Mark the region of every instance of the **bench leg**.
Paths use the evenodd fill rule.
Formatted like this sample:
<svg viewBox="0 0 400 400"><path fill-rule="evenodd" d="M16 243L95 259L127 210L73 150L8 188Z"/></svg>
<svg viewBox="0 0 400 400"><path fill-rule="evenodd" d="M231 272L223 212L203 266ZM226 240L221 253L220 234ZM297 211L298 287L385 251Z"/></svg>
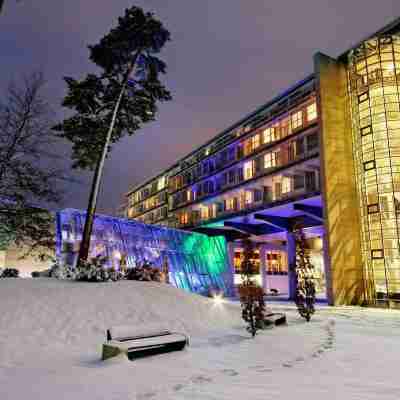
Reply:
<svg viewBox="0 0 400 400"><path fill-rule="evenodd" d="M103 344L102 355L102 359L103 361L113 357L115 357L121 354L126 354L126 352L117 347L105 344Z"/></svg>

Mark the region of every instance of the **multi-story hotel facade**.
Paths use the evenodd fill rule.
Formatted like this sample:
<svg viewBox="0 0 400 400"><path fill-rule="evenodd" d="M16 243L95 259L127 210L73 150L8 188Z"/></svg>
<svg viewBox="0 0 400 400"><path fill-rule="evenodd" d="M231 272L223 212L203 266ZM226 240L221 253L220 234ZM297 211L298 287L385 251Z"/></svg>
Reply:
<svg viewBox="0 0 400 400"><path fill-rule="evenodd" d="M232 283L240 282L241 241L248 237L258 245L254 263L258 268L258 279L268 293L275 290L290 297L294 296L295 243L293 230L301 225L306 235L315 271L318 295L327 297L329 304L396 304L400 297L400 21L396 20L336 58L319 53L314 56L314 73L231 126L160 174L137 186L127 193L126 217L204 233L211 236L224 235L227 240L232 270Z"/></svg>

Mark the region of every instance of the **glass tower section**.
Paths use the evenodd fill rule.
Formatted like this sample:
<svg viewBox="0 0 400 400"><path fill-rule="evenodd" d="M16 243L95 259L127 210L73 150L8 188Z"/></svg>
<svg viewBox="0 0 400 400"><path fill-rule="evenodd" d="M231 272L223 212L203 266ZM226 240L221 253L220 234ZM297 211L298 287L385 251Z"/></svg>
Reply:
<svg viewBox="0 0 400 400"><path fill-rule="evenodd" d="M400 143L400 111L399 107L400 75L400 37L395 35L387 35L374 38L364 42L349 53L348 82L352 122L353 150L361 219L362 255L367 283L373 297L377 300L389 300L400 301Z"/></svg>

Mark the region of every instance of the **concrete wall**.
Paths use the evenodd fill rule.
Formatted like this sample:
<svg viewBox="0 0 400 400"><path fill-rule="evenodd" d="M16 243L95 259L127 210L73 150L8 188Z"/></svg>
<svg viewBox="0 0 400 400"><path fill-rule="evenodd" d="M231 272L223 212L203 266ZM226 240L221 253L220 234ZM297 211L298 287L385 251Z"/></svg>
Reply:
<svg viewBox="0 0 400 400"><path fill-rule="evenodd" d="M347 103L347 80L345 67L335 60L318 52L314 58L315 72L317 77L318 95L318 103L321 121L321 172L322 180L326 237L326 255L325 259L327 279L327 296L330 304L361 304L365 299L365 289L361 254L359 213L352 148L352 137L350 121L350 109Z"/></svg>

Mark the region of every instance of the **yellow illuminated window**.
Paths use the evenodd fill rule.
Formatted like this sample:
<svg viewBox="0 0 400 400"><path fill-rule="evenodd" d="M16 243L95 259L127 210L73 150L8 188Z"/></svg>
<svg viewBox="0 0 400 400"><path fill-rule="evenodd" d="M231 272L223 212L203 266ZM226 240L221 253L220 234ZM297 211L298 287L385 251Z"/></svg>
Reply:
<svg viewBox="0 0 400 400"><path fill-rule="evenodd" d="M180 216L180 222L183 226L184 225L188 223L188 214L186 211L184 214L183 212Z"/></svg>
<svg viewBox="0 0 400 400"><path fill-rule="evenodd" d="M246 140L245 139L244 146L244 154L245 156L251 153L253 149L252 146L252 139L250 138Z"/></svg>
<svg viewBox="0 0 400 400"><path fill-rule="evenodd" d="M372 129L370 125L369 126L363 127L361 130L361 135L364 136L368 135L372 133Z"/></svg>
<svg viewBox="0 0 400 400"><path fill-rule="evenodd" d="M369 99L369 97L368 92L366 92L364 93L359 95L358 98L358 102L361 103Z"/></svg>
<svg viewBox="0 0 400 400"><path fill-rule="evenodd" d="M252 203L253 201L253 192L251 191L245 191L245 204L248 205Z"/></svg>
<svg viewBox="0 0 400 400"><path fill-rule="evenodd" d="M372 205L368 205L367 208L368 214L374 214L379 212L379 205L377 204L370 204Z"/></svg>
<svg viewBox="0 0 400 400"><path fill-rule="evenodd" d="M373 160L374 161L369 161L364 163L364 170L367 171L374 169L375 169L376 165L375 166L375 161Z"/></svg>
<svg viewBox="0 0 400 400"><path fill-rule="evenodd" d="M244 178L245 180L250 179L253 177L253 161L249 161L245 163L243 168L244 174Z"/></svg>
<svg viewBox="0 0 400 400"><path fill-rule="evenodd" d="M303 123L302 122L302 116L303 114L301 110L300 111L293 113L291 119L292 125L292 129L297 129L301 127Z"/></svg>
<svg viewBox="0 0 400 400"><path fill-rule="evenodd" d="M260 145L260 136L261 135L257 134L256 135L252 137L252 142L253 150L259 147Z"/></svg>
<svg viewBox="0 0 400 400"><path fill-rule="evenodd" d="M263 132L263 142L266 143L270 143L272 140L272 128L268 127L270 128L266 128Z"/></svg>
<svg viewBox="0 0 400 400"><path fill-rule="evenodd" d="M381 249L377 250L373 250L371 251L371 255L372 259L382 259L384 256L383 250Z"/></svg>
<svg viewBox="0 0 400 400"><path fill-rule="evenodd" d="M290 177L288 177L284 176L282 179L282 193L289 193L291 190L291 181Z"/></svg>
<svg viewBox="0 0 400 400"><path fill-rule="evenodd" d="M208 219L209 217L209 210L208 206L201 206L200 212L201 218L202 219Z"/></svg>
<svg viewBox="0 0 400 400"><path fill-rule="evenodd" d="M233 210L235 207L235 198L229 198L226 202L226 209L229 210Z"/></svg>
<svg viewBox="0 0 400 400"><path fill-rule="evenodd" d="M317 107L315 102L307 107L307 121L310 122L316 119L317 117Z"/></svg>
<svg viewBox="0 0 400 400"><path fill-rule="evenodd" d="M275 152L271 152L264 155L264 168L267 169L276 166L276 154Z"/></svg>
<svg viewBox="0 0 400 400"><path fill-rule="evenodd" d="M159 191L165 188L166 184L166 180L164 176L160 178L159 177L157 184L157 190Z"/></svg>

